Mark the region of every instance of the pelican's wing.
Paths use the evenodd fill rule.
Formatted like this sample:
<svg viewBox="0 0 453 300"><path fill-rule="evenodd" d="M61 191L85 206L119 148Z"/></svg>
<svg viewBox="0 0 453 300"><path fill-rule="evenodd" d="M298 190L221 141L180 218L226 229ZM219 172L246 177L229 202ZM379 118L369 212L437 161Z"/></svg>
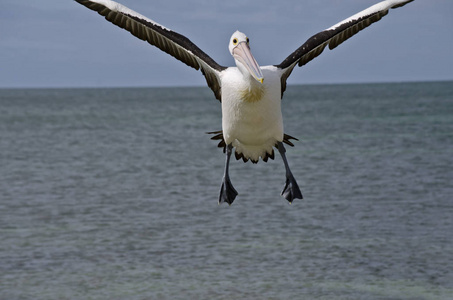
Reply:
<svg viewBox="0 0 453 300"><path fill-rule="evenodd" d="M74 0L92 10L96 11L101 15L114 24L128 31L135 36L150 43L196 70L201 70L206 79L208 85L213 91L217 99L221 100L221 86L219 76L220 72L226 68L218 64L186 37L168 29L161 25L118 3L108 0Z"/></svg>
<svg viewBox="0 0 453 300"><path fill-rule="evenodd" d="M282 77L281 76L282 95L286 88L286 81L296 64L303 66L321 54L326 46L329 45L329 49L334 49L343 42L365 28L378 21L384 16L388 14L389 9L393 8L397 8L405 5L414 0L386 0L370 7L344 20L325 30L314 35L310 38L300 47L290 55L280 64L275 66L283 70Z"/></svg>

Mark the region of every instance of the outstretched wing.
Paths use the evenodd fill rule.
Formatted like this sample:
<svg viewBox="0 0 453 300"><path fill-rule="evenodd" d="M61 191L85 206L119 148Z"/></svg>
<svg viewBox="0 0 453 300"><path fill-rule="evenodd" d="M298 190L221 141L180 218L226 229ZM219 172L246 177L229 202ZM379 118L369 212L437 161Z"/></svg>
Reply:
<svg viewBox="0 0 453 300"><path fill-rule="evenodd" d="M217 63L186 37L171 30L118 3L108 0L74 0L79 3L98 13L114 24L128 31L135 36L150 43L152 45L169 54L189 66L198 70L200 69L205 77L208 85L213 91L217 99L221 101L221 88L219 75L221 71L227 68Z"/></svg>
<svg viewBox="0 0 453 300"><path fill-rule="evenodd" d="M275 66L283 70L281 81L281 93L283 94L286 88L286 83L287 79L296 65L303 66L321 54L326 46L329 45L329 49L332 50L345 41L365 28L378 21L384 16L388 14L389 9L401 7L415 0L386 0L370 7L342 21L327 29L312 36L300 47L290 55L280 64Z"/></svg>

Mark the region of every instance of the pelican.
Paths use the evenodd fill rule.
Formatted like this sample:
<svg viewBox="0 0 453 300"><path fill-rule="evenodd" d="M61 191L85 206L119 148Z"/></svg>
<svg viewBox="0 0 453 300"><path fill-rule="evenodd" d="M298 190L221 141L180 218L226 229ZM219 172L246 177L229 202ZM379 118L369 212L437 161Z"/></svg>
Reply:
<svg viewBox="0 0 453 300"><path fill-rule="evenodd" d="M74 0L105 17L108 21L128 31L133 35L155 46L196 70L200 70L205 77L207 84L221 103L222 117L222 131L207 132L215 135L211 138L220 141L218 146L227 154L218 203L227 202L230 206L238 194L231 182L229 174L230 158L234 150L236 159L256 163L260 160L267 162L269 158L274 159L274 147L280 152L286 171L286 181L281 195L291 204L293 200L303 198L301 191L291 171L286 157L284 144L294 146L290 140L297 139L284 133L281 106L281 100L286 89L286 82L296 65L303 66L321 54L327 45L331 50L363 29L378 21L387 14L390 9L401 7L414 0L388 0L380 2L312 36L278 65L260 66L251 53L249 37L238 30L231 35L228 48L235 61L235 67L221 66L186 37L165 27L150 19L118 3L108 0Z"/></svg>

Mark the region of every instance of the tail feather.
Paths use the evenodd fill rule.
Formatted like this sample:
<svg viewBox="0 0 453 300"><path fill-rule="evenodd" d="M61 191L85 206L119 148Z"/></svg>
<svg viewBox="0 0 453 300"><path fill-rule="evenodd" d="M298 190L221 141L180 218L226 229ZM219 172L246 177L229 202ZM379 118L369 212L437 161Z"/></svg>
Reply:
<svg viewBox="0 0 453 300"><path fill-rule="evenodd" d="M220 131L207 132L207 134L214 134L214 136L210 138L213 140L220 140L219 144L218 145L219 148L223 148L223 151L225 154L226 150L226 143L223 137L223 133L220 129ZM285 134L284 133L283 142L284 143L294 148L294 144L289 140L294 140L298 141L298 139L289 135ZM249 159L245 157L242 153L239 153L235 152L235 156L237 160L238 160L242 159L245 164ZM273 160L275 155L273 149L271 154L267 153L266 154L262 159L264 162L267 162L269 158ZM252 163L259 163L257 162L259 161L250 159ZM278 146L277 142L274 147L278 148Z"/></svg>

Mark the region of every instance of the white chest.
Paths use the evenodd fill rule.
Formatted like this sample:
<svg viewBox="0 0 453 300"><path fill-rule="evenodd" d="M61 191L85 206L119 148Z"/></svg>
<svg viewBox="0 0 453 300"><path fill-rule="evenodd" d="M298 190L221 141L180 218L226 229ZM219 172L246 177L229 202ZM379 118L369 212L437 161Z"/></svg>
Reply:
<svg viewBox="0 0 453 300"><path fill-rule="evenodd" d="M280 78L276 72L270 67L263 67L264 83L254 82L248 82L243 79L240 71L235 68L228 69L222 78L222 127L225 140L227 144L231 143L236 140L244 144L258 145L266 143L270 140L281 140L283 137L283 126L281 110L281 95Z"/></svg>

